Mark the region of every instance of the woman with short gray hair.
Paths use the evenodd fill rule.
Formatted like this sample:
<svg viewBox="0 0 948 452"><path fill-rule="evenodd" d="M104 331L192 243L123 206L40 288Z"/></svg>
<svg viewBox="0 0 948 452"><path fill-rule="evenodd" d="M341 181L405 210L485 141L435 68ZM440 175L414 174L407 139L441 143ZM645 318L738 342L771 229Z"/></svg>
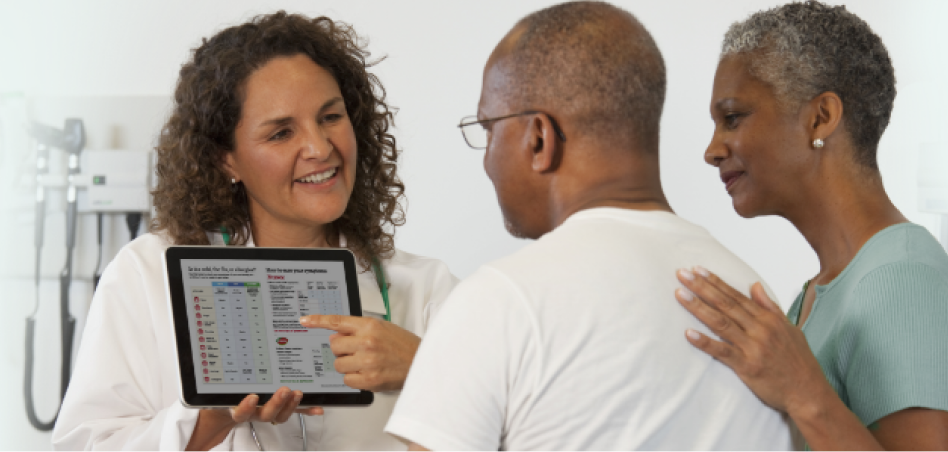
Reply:
<svg viewBox="0 0 948 452"><path fill-rule="evenodd" d="M678 279L686 286L675 294L681 304L718 335L722 342L688 329L686 336L693 345L731 367L765 403L790 415L812 449L948 449L948 256L928 230L909 222L892 203L884 190L876 159L878 144L890 118L896 93L894 70L883 42L864 21L844 8L809 0L762 11L731 26L724 38L710 106L716 129L704 159L718 169L736 210L741 216L779 215L790 221L812 246L820 261L820 272L805 284L786 316L757 283L748 299L703 268L678 271Z"/></svg>

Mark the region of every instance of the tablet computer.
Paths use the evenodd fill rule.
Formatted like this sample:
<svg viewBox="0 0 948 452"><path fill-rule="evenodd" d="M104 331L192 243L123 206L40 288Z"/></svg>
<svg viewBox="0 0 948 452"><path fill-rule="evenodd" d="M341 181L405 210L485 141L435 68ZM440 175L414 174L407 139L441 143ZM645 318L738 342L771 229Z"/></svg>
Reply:
<svg viewBox="0 0 948 452"><path fill-rule="evenodd" d="M374 394L348 387L334 367L334 357L329 344L330 330L304 328L299 323L299 317L312 314L362 315L354 255L346 249L307 249L240 247L172 246L164 254L166 283L177 351L182 403L189 407L234 407L250 393L259 394L261 406L283 385L304 393L300 406L370 405Z"/></svg>

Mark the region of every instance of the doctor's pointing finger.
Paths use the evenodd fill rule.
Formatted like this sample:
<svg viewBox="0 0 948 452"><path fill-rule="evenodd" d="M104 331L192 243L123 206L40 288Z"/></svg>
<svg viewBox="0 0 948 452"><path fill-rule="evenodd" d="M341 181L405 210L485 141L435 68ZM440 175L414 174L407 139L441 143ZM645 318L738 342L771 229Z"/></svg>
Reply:
<svg viewBox="0 0 948 452"><path fill-rule="evenodd" d="M375 392L397 390L402 388L420 341L418 336L390 322L373 318L335 315L312 315L300 317L300 325L309 328L321 328L336 331L330 338L330 346L336 357L335 370L345 375L344 380L346 385L356 389L367 390Z"/></svg>

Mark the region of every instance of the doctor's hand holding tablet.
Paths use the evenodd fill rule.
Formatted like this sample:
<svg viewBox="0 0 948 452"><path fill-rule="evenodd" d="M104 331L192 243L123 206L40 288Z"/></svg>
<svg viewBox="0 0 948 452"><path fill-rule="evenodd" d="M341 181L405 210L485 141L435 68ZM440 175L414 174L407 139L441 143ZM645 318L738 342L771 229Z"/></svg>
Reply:
<svg viewBox="0 0 948 452"><path fill-rule="evenodd" d="M402 388L421 339L410 332L387 321L364 317L332 315L310 315L300 318L300 324L308 328L321 328L336 331L330 338L331 348L336 357L335 364L336 371L345 375L344 383L351 388L375 392L398 390ZM242 422L267 422L284 423L295 413L312 416L325 414L322 407L299 408L304 392L283 386L264 405L258 406L259 396L250 393L237 407L204 410L198 422L207 424L195 426L219 433L208 436L209 445L219 444L235 425ZM206 449L195 444L196 449Z"/></svg>
<svg viewBox="0 0 948 452"><path fill-rule="evenodd" d="M238 423L259 421L279 424L287 421L292 414L297 413L310 416L323 414L323 408L315 407L301 409L297 408L303 396L302 391L292 391L286 386L280 388L266 404L258 407L259 396L253 394L249 395L236 407L216 409L203 409L195 427L195 432L200 431L206 432L201 441L191 441L186 450L207 450L222 442Z"/></svg>

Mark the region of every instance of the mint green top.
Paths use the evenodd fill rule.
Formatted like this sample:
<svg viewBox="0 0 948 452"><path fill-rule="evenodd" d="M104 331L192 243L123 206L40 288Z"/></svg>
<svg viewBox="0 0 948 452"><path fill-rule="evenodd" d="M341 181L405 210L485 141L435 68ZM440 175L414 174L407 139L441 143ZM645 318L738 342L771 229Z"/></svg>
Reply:
<svg viewBox="0 0 948 452"><path fill-rule="evenodd" d="M948 254L925 228L909 223L903 223L888 227L874 235L840 274L830 284L815 287L816 296L812 310L802 329L812 350L830 383L846 406L867 426L890 414L907 408L920 407L948 411ZM805 289L796 299L787 314L791 322L798 324Z"/></svg>

